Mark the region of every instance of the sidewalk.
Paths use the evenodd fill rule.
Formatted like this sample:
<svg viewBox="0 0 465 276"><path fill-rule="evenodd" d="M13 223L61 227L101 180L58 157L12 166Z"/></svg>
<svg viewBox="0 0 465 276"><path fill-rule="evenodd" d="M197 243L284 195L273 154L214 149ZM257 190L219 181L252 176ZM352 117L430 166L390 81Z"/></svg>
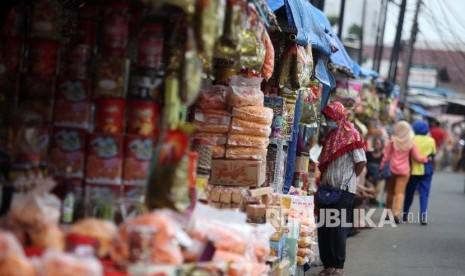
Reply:
<svg viewBox="0 0 465 276"><path fill-rule="evenodd" d="M465 276L465 201L464 184L465 174L439 173L433 177L433 184L430 196L429 213L429 223L426 227L416 223L399 225L395 229L388 225L383 228L376 228L369 230L362 230L357 236L348 239L346 267L346 276L415 276L419 275L426 276L437 276L441 275L454 276ZM419 208L418 196L416 196L411 211L417 213ZM377 211L373 218L375 225L379 223L381 212ZM316 275L323 267L313 267L309 275Z"/></svg>

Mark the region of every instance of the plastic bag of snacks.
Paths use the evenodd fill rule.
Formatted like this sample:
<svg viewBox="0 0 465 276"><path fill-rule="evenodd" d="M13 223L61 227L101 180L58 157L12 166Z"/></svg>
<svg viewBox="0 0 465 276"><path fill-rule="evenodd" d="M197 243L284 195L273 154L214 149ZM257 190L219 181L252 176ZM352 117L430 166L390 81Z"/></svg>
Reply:
<svg viewBox="0 0 465 276"><path fill-rule="evenodd" d="M273 111L271 108L263 107L249 106L245 106L247 107L237 107L233 109L232 114L233 117L243 120L256 123L269 125L272 123L273 117Z"/></svg>
<svg viewBox="0 0 465 276"><path fill-rule="evenodd" d="M70 254L59 253L52 251L47 251L44 255L41 260L40 271L40 275L55 276L80 276L84 275L89 276L98 276L103 275L103 268L100 262L96 258L90 257L82 257Z"/></svg>
<svg viewBox="0 0 465 276"><path fill-rule="evenodd" d="M308 87L311 83L311 79L313 67L313 58L310 43L307 47L305 47L298 45L295 50L296 52L296 57L294 67L295 67L295 71L297 82L301 87Z"/></svg>
<svg viewBox="0 0 465 276"><path fill-rule="evenodd" d="M210 133L216 133L221 134L228 133L229 129L229 126L227 125L218 125L208 124L197 122L194 123L196 131L200 131Z"/></svg>
<svg viewBox="0 0 465 276"><path fill-rule="evenodd" d="M347 81L340 80L336 80L336 88L332 98L333 101L337 101L341 102L344 106L348 107L352 107L356 104L359 99L359 95L362 89L362 84L358 82L346 80Z"/></svg>
<svg viewBox="0 0 465 276"><path fill-rule="evenodd" d="M264 95L261 90L261 86L262 78L250 78L239 76L234 76L230 78L230 85L231 89L228 94L227 99L228 105L235 107L250 106L263 106L264 99Z"/></svg>
<svg viewBox="0 0 465 276"><path fill-rule="evenodd" d="M314 81L309 88L302 89L302 104L301 109L302 109L300 122L304 124L311 124L317 122L320 113L321 99L321 91L320 86L318 81Z"/></svg>
<svg viewBox="0 0 465 276"><path fill-rule="evenodd" d="M230 132L232 134L239 134L255 136L262 137L269 137L271 133L271 128L269 125L265 125L233 118L232 120Z"/></svg>
<svg viewBox="0 0 465 276"><path fill-rule="evenodd" d="M244 28L241 33L241 43L240 62L242 67L253 70L260 71L263 64L265 58L266 50L262 40L262 35L264 31L264 24L261 19L258 15L258 12L253 3L248 3L248 15L249 13L248 22L248 28Z"/></svg>
<svg viewBox="0 0 465 276"><path fill-rule="evenodd" d="M10 213L10 218L21 226L27 229L37 229L44 228L48 225L54 224L58 224L60 215L60 210L61 202L56 196L50 193L50 190L56 185L52 178L45 178L40 174L40 176L28 178L20 178L13 184L17 187L24 185L31 185L35 186L32 190L24 194L15 194L12 203Z"/></svg>
<svg viewBox="0 0 465 276"><path fill-rule="evenodd" d="M227 147L226 152L226 159L233 160L252 160L259 161L266 160L266 156L267 150L265 149L256 148L244 147Z"/></svg>
<svg viewBox="0 0 465 276"><path fill-rule="evenodd" d="M269 143L269 138L246 135L234 134L230 134L228 137L228 146L250 147L264 149L268 147Z"/></svg>
<svg viewBox="0 0 465 276"><path fill-rule="evenodd" d="M213 147L212 154L212 158L217 159L221 159L225 157L225 155L226 149L224 145L217 145Z"/></svg>
<svg viewBox="0 0 465 276"><path fill-rule="evenodd" d="M229 125L231 117L231 115L229 112L222 110L212 110L200 109L196 109L194 112L194 122L205 123L203 124L222 125Z"/></svg>
<svg viewBox="0 0 465 276"><path fill-rule="evenodd" d="M92 218L88 218L79 221L70 227L67 232L67 236L77 235L89 237L94 239L98 241L98 246L96 254L101 257L105 257L108 253L114 240L117 236L117 229L115 224L109 221Z"/></svg>
<svg viewBox="0 0 465 276"><path fill-rule="evenodd" d="M211 144L216 145L225 145L227 142L227 135L225 134L218 133L214 133L198 132L193 135L193 139L199 139L208 140Z"/></svg>
<svg viewBox="0 0 465 276"><path fill-rule="evenodd" d="M225 110L227 106L226 105L226 96L228 91L228 87L220 85L212 85L200 89L200 93L195 104L198 107L202 109L208 109Z"/></svg>
<svg viewBox="0 0 465 276"><path fill-rule="evenodd" d="M275 55L275 51L270 37L267 31L266 30L263 34L262 39L266 50L265 59L263 65L261 69L261 72L265 80L269 80L273 74L274 69Z"/></svg>
<svg viewBox="0 0 465 276"><path fill-rule="evenodd" d="M6 232L0 231L0 275L7 275L30 276L36 276L36 273L34 267L30 261L26 258L23 250L21 246L13 234Z"/></svg>
<svg viewBox="0 0 465 276"><path fill-rule="evenodd" d="M176 234L180 227L170 218L165 215L154 214L140 216L123 224L120 228L118 238L114 244L110 253L111 259L118 264L123 266L135 260L131 260L131 247L136 245L132 244L133 240L132 236L144 233L149 236L146 245L140 245L139 251L151 257L148 261L157 264L168 264L179 265L183 263L183 258L182 253L176 239Z"/></svg>

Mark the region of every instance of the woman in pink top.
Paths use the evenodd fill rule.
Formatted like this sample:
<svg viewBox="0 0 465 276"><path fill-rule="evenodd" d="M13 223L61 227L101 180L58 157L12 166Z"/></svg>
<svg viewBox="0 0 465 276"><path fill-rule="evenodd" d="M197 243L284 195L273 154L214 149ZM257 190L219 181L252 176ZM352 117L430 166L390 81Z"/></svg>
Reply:
<svg viewBox="0 0 465 276"><path fill-rule="evenodd" d="M417 147L413 141L414 133L409 123L405 121L400 121L395 126L391 139L385 147L382 161L379 168L383 168L388 159L390 162L390 168L392 173L392 177L386 180L387 191L386 208L391 209L395 217L396 223L400 223L400 216L405 194L405 190L410 176L410 157L421 163L425 163L429 160L420 154Z"/></svg>

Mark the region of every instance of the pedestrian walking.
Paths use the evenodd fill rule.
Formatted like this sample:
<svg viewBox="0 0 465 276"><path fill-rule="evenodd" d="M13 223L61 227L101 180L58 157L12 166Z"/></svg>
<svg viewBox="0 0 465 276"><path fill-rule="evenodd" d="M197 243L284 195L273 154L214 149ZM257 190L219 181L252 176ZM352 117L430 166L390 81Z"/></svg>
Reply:
<svg viewBox="0 0 465 276"><path fill-rule="evenodd" d="M414 142L418 149L421 155L430 157L429 158L428 162L424 164L416 161L417 160L412 160L411 176L407 186L406 191L403 213L403 220L408 222L409 216L409 212L413 199L415 191L418 189L420 197L420 221L422 225L427 225L427 208L432 179L434 171L433 168L433 158L436 153L436 145L435 141L432 137L428 136L429 130L428 124L423 121L419 121L414 123L412 127L415 133Z"/></svg>
<svg viewBox="0 0 465 276"><path fill-rule="evenodd" d="M327 214L326 210L337 211L339 220L347 218L351 223L353 219L353 207L354 197L356 193L356 177L360 175L366 164L366 159L363 142L358 131L354 127L348 120L348 111L340 102L332 102L321 111L326 119L328 130L323 142L323 148L320 157L319 170L322 171L320 188L323 192L325 188L338 191L342 190L335 203L325 203L319 200L318 205L320 210L319 214ZM319 225L318 234L320 257L324 265L324 270L317 275L322 276L338 276L345 275L343 271L346 254L346 241L350 228L340 224L335 227L328 226L325 221L323 224ZM343 212L348 216L342 216Z"/></svg>
<svg viewBox="0 0 465 276"><path fill-rule="evenodd" d="M410 175L410 157L421 163L425 163L429 160L424 156L420 155L418 148L413 141L414 133L409 123L405 121L399 121L395 126L391 139L386 145L383 153L383 157L380 168L384 168L385 164L389 161L392 176L386 180L387 191L386 202L386 208L392 210L395 222L400 224L401 220L400 217L404 201L405 191Z"/></svg>
<svg viewBox="0 0 465 276"><path fill-rule="evenodd" d="M383 202L383 196L385 185L385 181L380 178L380 172L379 174L380 166L383 157L384 141L381 137L375 137L373 140L373 151L366 152L367 164L366 166L367 170L367 174L366 178L367 186L375 190L375 197L369 202L377 206L380 202Z"/></svg>

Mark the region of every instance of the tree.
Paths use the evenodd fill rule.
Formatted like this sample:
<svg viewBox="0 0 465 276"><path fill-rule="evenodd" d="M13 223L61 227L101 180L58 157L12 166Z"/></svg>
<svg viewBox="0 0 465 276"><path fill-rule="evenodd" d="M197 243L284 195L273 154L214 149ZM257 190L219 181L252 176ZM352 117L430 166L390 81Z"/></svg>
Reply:
<svg viewBox="0 0 465 276"><path fill-rule="evenodd" d="M357 24L353 24L349 27L348 34L353 35L358 39L360 39L362 36L363 31L363 27Z"/></svg>
<svg viewBox="0 0 465 276"><path fill-rule="evenodd" d="M331 26L333 26L337 24L339 19L339 17L335 15L331 15L327 17L329 21Z"/></svg>

